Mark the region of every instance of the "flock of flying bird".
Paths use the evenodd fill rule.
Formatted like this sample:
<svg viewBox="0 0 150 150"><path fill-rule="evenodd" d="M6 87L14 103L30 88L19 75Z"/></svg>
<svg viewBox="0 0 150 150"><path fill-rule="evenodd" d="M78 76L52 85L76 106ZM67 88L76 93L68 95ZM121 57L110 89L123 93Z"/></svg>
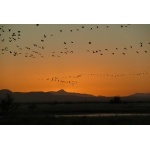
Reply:
<svg viewBox="0 0 150 150"><path fill-rule="evenodd" d="M45 58L44 54L44 50L46 50L44 43L49 40L49 36L52 37L56 35L52 34L48 35L45 33L43 33L43 36L39 38L39 40L38 44L36 43L31 44L33 45L27 46L19 46L19 44L17 42L21 40L23 35L20 33L23 33L19 30L17 31L13 31L13 29L7 28L4 27L6 26L0 26L0 39L2 43L9 42L11 46L11 44L15 44L16 45L16 49L14 51L9 48L9 45L9 44L5 45L1 50L0 48L1 54L10 54L13 56L18 56L23 54L25 56L23 57L32 58L36 58L38 57ZM125 74L116 74L118 75L111 74L113 75L107 74L104 75L100 74L82 74L74 76L62 77L63 78L57 77L48 78L45 80L49 81L54 82L64 83L72 85L78 84L76 80L70 80L72 77L72 79L76 79L80 78L84 76L101 76L114 77L118 77L125 76ZM74 54L75 52L74 50L70 49L70 45L72 46L77 41L68 40L70 41L63 41L62 44L64 46L59 52L57 51L50 51L50 54L52 58L59 58L63 56L64 55ZM109 49L108 48L102 49L101 48L96 50L85 49L85 52L89 53L94 54L104 55L104 51L110 51L111 54L114 55L120 50L122 55L126 55L127 50L131 50L135 47L131 45L126 46L121 48L117 47L114 48L115 52L113 50L113 52ZM91 31L96 30L97 30L101 27L97 25L94 27L87 28L87 27L83 25L79 28L67 30L72 33L75 32L79 32L86 29ZM149 74L144 72L143 73L131 74L128 75L132 76L136 75L138 76L145 75ZM120 25L120 28L126 28L130 27L130 24L126 24L128 25ZM142 50L144 44L145 46L146 44L142 42L139 43L139 47ZM94 42L90 41L87 41L87 45L94 45ZM105 27L106 29L110 29L111 27L111 25L106 25ZM35 27L38 31L38 29L40 25L36 23ZM58 32L61 34L62 32L66 32L64 30L60 29ZM138 54L140 54L142 51L134 51ZM148 50L144 50L143 52L148 54ZM7 39L6 37L6 32L8 36L9 35ZM150 45L150 42L147 44ZM45 79L40 79L43 80ZM69 48L68 46L69 44Z"/></svg>
<svg viewBox="0 0 150 150"><path fill-rule="evenodd" d="M144 76L148 75L148 72L139 72L137 73L133 73L127 74L121 73L123 74L108 74L110 73L105 74L101 74L91 73L93 74L89 73L85 74L80 74L72 76L72 75L60 77L56 76L52 77L49 77L45 79L43 78L39 78L39 80L43 80L47 81L60 83L63 84L69 84L73 86L77 84L78 82L77 80L81 78L90 77L95 77L93 78L98 77L111 77L115 78L129 76L134 76L132 77L137 76Z"/></svg>
<svg viewBox="0 0 150 150"><path fill-rule="evenodd" d="M11 29L5 29L5 27L3 26L0 27L0 32L1 42L10 41L8 42L12 43L16 42L16 48L18 48L14 51L10 50L7 46L1 49L1 54L5 54L5 52L8 52L14 56L18 56L19 55L24 54L25 57L34 58L38 57L34 55L38 55L42 58L44 58L43 54L39 50L45 50L44 43L47 39L47 36L44 32L43 34L43 38L42 36L40 40L41 42L42 43L38 42L41 44L35 44L34 42L32 46L27 46L21 47L17 45L17 41L20 40L21 40L22 34L21 36L21 31L19 30L15 32ZM114 51L112 52L107 48L104 49L90 50L89 49L85 50L86 52L94 54L104 55L104 51L110 51L112 55L114 55L119 52L116 50L125 50L121 52L123 54L121 55L126 55L127 50L129 50L133 49L133 46L129 45L130 46L120 48L118 47L114 48L115 52ZM66 42L65 40L63 43L65 47L61 49L58 53L58 51L51 51L51 57L55 58L58 57L62 57L62 55L73 54L74 52L73 50L69 50L69 48L67 47L69 43L74 44L74 41ZM73 30L72 28L70 31L70 32L77 31L81 31L79 30L84 29L86 28L83 24L81 27L81 29L78 28ZM88 31L89 30L93 30L101 28L99 26L95 26L95 28L87 28ZM130 24L126 25L120 25L121 28L126 28L130 26ZM5 37L5 32L8 32L9 34L9 35L8 39L3 38ZM140 48L144 47L143 46L143 42L140 42L139 45ZM87 41L87 44L91 45L94 43L91 41ZM61 32L59 33L66 32L61 29L58 31ZM110 25L106 25L106 28L110 28ZM135 52L138 54L141 52L137 50ZM148 50L144 50L144 53L148 53ZM39 24L36 24L36 27L39 27ZM26 52L22 51L24 50L29 50ZM50 36L54 36L52 33ZM150 41L148 44L150 45ZM38 47L38 50L34 50L37 49ZM4 34L4 37L3 36ZM21 51L18 51L19 50Z"/></svg>

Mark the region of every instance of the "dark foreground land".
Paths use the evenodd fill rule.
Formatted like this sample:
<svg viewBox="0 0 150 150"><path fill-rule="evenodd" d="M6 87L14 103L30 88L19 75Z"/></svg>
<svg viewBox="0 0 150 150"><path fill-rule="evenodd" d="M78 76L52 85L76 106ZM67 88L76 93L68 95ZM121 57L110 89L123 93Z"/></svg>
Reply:
<svg viewBox="0 0 150 150"><path fill-rule="evenodd" d="M17 106L12 112L8 112L4 114L1 109L0 116L0 124L7 125L149 125L150 123L150 103L148 102L142 103L138 102L134 103L117 103L119 104L113 103L108 103L101 102L103 103L17 103L16 106Z"/></svg>

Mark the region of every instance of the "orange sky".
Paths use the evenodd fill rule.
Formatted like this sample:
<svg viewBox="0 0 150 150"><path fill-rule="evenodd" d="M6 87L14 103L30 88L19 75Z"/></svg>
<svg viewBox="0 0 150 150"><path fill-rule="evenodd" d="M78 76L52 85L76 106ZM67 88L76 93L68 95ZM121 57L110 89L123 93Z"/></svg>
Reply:
<svg viewBox="0 0 150 150"><path fill-rule="evenodd" d="M32 24L28 25L12 25L0 25L0 35L0 66L1 70L0 81L0 89L9 89L13 91L54 91L62 89L73 92L87 93L95 95L103 95L108 96L121 95L128 95L139 92L146 93L150 93L150 58L150 25L123 25L123 28L120 24L114 25L103 25L105 24L97 25L93 24L89 25L41 25L37 26ZM38 45L36 47L32 44ZM7 30L11 28L11 31ZM14 32L15 36L12 36ZM142 42L142 47L140 43L140 42ZM15 53L17 53L15 57Z"/></svg>

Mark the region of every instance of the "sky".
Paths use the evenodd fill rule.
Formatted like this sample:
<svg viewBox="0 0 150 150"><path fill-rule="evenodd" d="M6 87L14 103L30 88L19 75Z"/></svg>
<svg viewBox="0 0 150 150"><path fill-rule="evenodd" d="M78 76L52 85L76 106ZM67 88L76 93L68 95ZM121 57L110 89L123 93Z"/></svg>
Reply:
<svg viewBox="0 0 150 150"><path fill-rule="evenodd" d="M29 91L56 91L63 89L69 92L76 92L96 95L113 96L117 95L122 96L129 95L135 93L150 93L150 89L149 85L150 81L150 24L38 24L40 25L32 24L0 24L0 66L1 70L0 81L0 89L8 89L14 91L28 92Z"/></svg>

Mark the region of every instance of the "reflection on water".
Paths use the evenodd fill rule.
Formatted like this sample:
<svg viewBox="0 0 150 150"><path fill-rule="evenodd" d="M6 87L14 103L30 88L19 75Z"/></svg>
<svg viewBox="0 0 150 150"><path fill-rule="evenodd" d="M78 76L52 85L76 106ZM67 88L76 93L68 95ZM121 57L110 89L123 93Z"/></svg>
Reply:
<svg viewBox="0 0 150 150"><path fill-rule="evenodd" d="M150 116L150 114L146 113L142 114L132 113L133 114L129 113L120 113L114 114L116 113L109 113L111 114L107 113L102 113L98 114L75 114L71 115L73 114L69 115L53 115L56 117L112 117L127 116Z"/></svg>

